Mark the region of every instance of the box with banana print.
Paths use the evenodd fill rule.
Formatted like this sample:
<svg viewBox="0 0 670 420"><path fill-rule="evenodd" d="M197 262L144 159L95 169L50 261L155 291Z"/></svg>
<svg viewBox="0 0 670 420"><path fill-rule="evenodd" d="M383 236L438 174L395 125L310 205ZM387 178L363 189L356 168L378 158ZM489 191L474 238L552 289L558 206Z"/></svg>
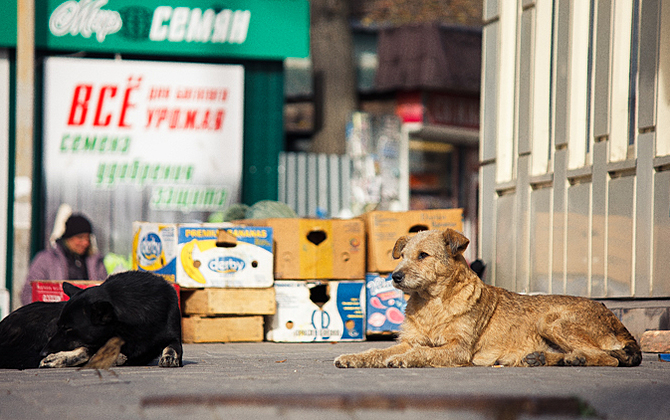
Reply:
<svg viewBox="0 0 670 420"><path fill-rule="evenodd" d="M203 223L164 224L144 222L135 222L134 226L133 261L135 269L155 272L186 288L224 287L261 288L272 287L274 282L273 269L273 244L272 229L268 227L243 227L225 223L221 224Z"/></svg>
<svg viewBox="0 0 670 420"><path fill-rule="evenodd" d="M184 287L222 287L263 288L272 287L274 282L272 245L273 247L272 229L268 227L248 227L236 226L220 228L185 224L178 227L178 240L177 283Z"/></svg>

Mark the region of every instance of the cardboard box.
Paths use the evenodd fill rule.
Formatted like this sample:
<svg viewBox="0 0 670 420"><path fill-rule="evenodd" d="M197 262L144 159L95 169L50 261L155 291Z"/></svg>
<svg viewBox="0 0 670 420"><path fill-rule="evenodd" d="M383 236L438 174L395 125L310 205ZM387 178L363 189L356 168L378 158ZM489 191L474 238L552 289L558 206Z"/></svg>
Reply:
<svg viewBox="0 0 670 420"><path fill-rule="evenodd" d="M67 301L70 298L64 293L62 285L65 281L83 289L94 286L100 285L103 281L65 280L36 280L31 282L32 294L32 301L53 302ZM178 284L170 283L177 293L178 303L181 308L180 288Z"/></svg>
<svg viewBox="0 0 670 420"><path fill-rule="evenodd" d="M257 226L269 226L273 228L275 247L274 275L276 279L302 280L315 279L321 280L336 279L363 279L365 275L365 228L362 219L340 220L336 219L274 218L270 219L250 220L239 221L240 223Z"/></svg>
<svg viewBox="0 0 670 420"><path fill-rule="evenodd" d="M263 340L263 315L255 316L226 316L208 317L192 316L182 318L182 342L187 343L237 342L259 342Z"/></svg>
<svg viewBox="0 0 670 420"><path fill-rule="evenodd" d="M134 270L146 271L163 276L167 280L173 283L176 281L177 245L177 224L171 224L153 223L145 222L133 222L132 266Z"/></svg>
<svg viewBox="0 0 670 420"><path fill-rule="evenodd" d="M365 339L365 289L363 280L355 281L283 281L275 283L277 306L276 314L268 317L266 337L267 341L284 342L306 342L361 341Z"/></svg>
<svg viewBox="0 0 670 420"><path fill-rule="evenodd" d="M178 247L179 257L177 261L177 283L185 287L221 287L266 288L272 287L274 282L273 269L273 233L270 227L246 227L236 226L226 228L180 225L178 231ZM220 232L227 232L230 242L224 243L219 243Z"/></svg>
<svg viewBox="0 0 670 420"><path fill-rule="evenodd" d="M274 280L273 274L272 229L267 227L243 227L226 223L218 224L205 223L165 224L142 222L134 222L133 268L158 274L185 287L224 287L265 288L272 287Z"/></svg>
<svg viewBox="0 0 670 420"><path fill-rule="evenodd" d="M182 313L185 315L201 315L205 316L220 315L270 315L276 312L275 288L271 287L260 289L223 288L189 289L182 289Z"/></svg>
<svg viewBox="0 0 670 420"><path fill-rule="evenodd" d="M367 242L367 272L389 273L394 270L398 262L392 258L392 251L395 243L399 237L423 230L438 229L442 230L449 228L462 231L463 209L446 209L442 210L419 210L403 212L379 211L369 212L363 215L366 224Z"/></svg>
<svg viewBox="0 0 670 420"><path fill-rule="evenodd" d="M385 334L396 333L400 331L400 327L405 317L405 310L407 303L407 298L402 291L394 287L390 274L386 275L381 275L377 273L367 273L366 278L366 331L367 335Z"/></svg>
<svg viewBox="0 0 670 420"><path fill-rule="evenodd" d="M63 283L67 282L83 289L101 284L102 281L67 280L66 280L35 280L31 282L32 296L32 302L60 302L69 300L69 296L66 295L63 290Z"/></svg>

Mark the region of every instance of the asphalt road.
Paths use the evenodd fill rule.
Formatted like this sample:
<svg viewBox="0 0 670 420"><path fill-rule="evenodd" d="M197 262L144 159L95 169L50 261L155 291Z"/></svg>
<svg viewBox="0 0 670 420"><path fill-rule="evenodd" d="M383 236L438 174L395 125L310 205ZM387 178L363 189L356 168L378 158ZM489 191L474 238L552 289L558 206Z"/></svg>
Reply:
<svg viewBox="0 0 670 420"><path fill-rule="evenodd" d="M155 365L143 367L118 367L108 371L65 369L0 370L0 419L7 419L275 419L415 419L420 417L459 419L544 419L597 418L620 419L670 419L670 363L658 361L657 355L646 354L641 366L633 368L567 367L512 368L479 367L434 369L336 369L332 362L338 354L361 351L371 347L387 347L392 342L367 342L353 343L280 344L276 343L192 344L184 346L184 368L160 368Z"/></svg>

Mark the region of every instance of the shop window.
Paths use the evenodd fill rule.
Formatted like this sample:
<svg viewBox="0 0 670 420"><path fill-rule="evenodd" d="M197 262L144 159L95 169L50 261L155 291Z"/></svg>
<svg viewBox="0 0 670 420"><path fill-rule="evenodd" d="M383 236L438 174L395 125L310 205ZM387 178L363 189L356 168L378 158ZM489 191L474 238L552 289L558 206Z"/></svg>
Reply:
<svg viewBox="0 0 670 420"><path fill-rule="evenodd" d="M435 141L427 141L416 139L410 139L409 146L409 159L410 173L409 177L410 189L410 209L424 209L453 208L458 207L457 189L458 181L454 169L455 149L453 145Z"/></svg>

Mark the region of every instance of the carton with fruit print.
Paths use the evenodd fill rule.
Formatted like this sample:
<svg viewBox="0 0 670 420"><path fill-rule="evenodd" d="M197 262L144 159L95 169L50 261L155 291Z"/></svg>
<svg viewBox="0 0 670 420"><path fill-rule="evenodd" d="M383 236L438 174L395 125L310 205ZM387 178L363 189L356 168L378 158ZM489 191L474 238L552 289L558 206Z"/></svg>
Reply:
<svg viewBox="0 0 670 420"><path fill-rule="evenodd" d="M367 335L371 335L395 333L400 331L400 327L405 318L404 314L407 300L402 291L396 289L393 285L390 274L386 275L374 273L367 273L366 278L367 320Z"/></svg>
<svg viewBox="0 0 670 420"><path fill-rule="evenodd" d="M265 288L272 287L274 282L273 271L273 229L268 227L255 227L235 226L223 227L207 224L179 224L177 234L177 246L178 254L176 267L177 273L177 283L184 287L197 288L209 287L230 288Z"/></svg>

